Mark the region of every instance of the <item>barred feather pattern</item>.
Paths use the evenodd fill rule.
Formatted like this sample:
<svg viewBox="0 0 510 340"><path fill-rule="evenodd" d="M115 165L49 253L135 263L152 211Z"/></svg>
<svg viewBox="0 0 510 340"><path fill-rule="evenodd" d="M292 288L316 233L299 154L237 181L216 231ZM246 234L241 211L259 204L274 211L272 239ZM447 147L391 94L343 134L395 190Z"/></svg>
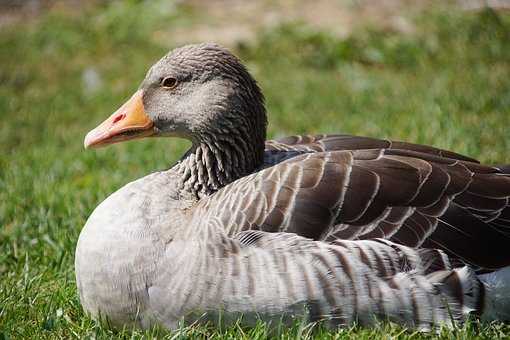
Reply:
<svg viewBox="0 0 510 340"><path fill-rule="evenodd" d="M267 141L265 168L251 175L241 178L200 202L197 211L207 218L219 218L230 236L244 230L261 230L273 232L291 232L317 240L385 238L411 247L440 248L461 262L485 269L495 269L510 265L510 254L505 250L510 241L510 175L495 167L484 166L469 158L440 149L407 143L386 141L362 137L335 135L336 136L294 137L290 142Z"/></svg>
<svg viewBox="0 0 510 340"><path fill-rule="evenodd" d="M247 323L260 317L265 320L287 321L300 316L310 320L323 320L333 326L348 324L355 321L368 325L379 319L389 319L411 327L429 329L435 325L461 322L472 312L487 318L508 319L510 308L508 299L510 271L510 166L483 166L474 159L436 148L407 143L344 135L293 136L274 141L265 141L266 117L263 96L257 84L238 59L225 49L213 44L199 44L174 50L152 67L141 86L144 108L150 115L159 134L189 138L193 147L172 169L152 174L129 184L114 193L97 207L80 234L75 257L77 286L84 309L96 317L106 317L115 325L148 327L155 323L174 329L179 321L216 320L223 314L230 321L242 316ZM159 81L169 74L177 76L182 88L171 92L161 89ZM472 268L493 272L481 275L482 285Z"/></svg>
<svg viewBox="0 0 510 340"><path fill-rule="evenodd" d="M224 222L215 218L206 220L198 216L188 219L194 203L176 200L177 188L169 186L177 179L170 172L158 172L129 184L113 194L96 208L81 233L76 250L76 278L81 301L86 311L96 318L107 318L111 325L147 328L157 323L169 328L177 328L180 322L233 321L240 317L248 326L259 320L290 323L297 318L313 321L323 321L334 327L357 322L368 326L378 320L389 319L413 328L428 329L443 324L449 325L464 321L469 313L484 313L483 287L469 267L455 267L446 253L432 249L415 249L386 240L337 240L330 242L316 241L291 233L276 232L272 233L256 230L242 231L233 236L226 234ZM165 188L165 195L153 195L159 188Z"/></svg>
<svg viewBox="0 0 510 340"><path fill-rule="evenodd" d="M240 232L236 237L230 237L223 233L223 225L213 219L206 227L182 231L174 236L155 265L158 270L138 284L146 286L146 301L133 299L128 285L124 297L109 301L108 310L112 316L121 314L111 311L120 302L130 301L133 305L128 308L120 306L133 314L123 318L145 325L161 324L168 328L175 328L183 320L188 323L209 321L231 323L241 317L244 324L250 325L259 320L289 323L294 320L321 321L332 327L348 325L354 322L369 326L380 320L390 320L408 327L428 330L440 325L450 326L463 322L470 313L479 313L482 302L483 286L469 267L452 268L447 256L439 250L417 250L385 240L362 240L358 241L338 240L331 243L310 240L291 233L270 233L259 231ZM133 278L113 266L110 271L119 273L118 284L133 282Z"/></svg>
<svg viewBox="0 0 510 340"><path fill-rule="evenodd" d="M288 151L274 165L268 164L260 171L240 178L202 199L184 198L178 185L180 174L174 169L156 173L129 184L115 193L97 207L81 233L76 252L76 276L82 304L94 317L107 317L113 325L148 327L157 323L173 329L181 321L232 321L241 316L248 324L259 318L274 321L290 321L296 318L323 320L333 326L358 322L367 326L378 319L389 319L410 327L428 329L435 325L462 322L469 313L483 314L486 305L484 298L486 290L466 262L487 268L502 266L508 261L507 245L509 178L505 172L473 162L416 150L368 148L360 150L335 150L318 152ZM493 307L499 305L490 298L491 315L507 315ZM503 288L492 288L500 296L508 291ZM453 237L443 230L456 232Z"/></svg>

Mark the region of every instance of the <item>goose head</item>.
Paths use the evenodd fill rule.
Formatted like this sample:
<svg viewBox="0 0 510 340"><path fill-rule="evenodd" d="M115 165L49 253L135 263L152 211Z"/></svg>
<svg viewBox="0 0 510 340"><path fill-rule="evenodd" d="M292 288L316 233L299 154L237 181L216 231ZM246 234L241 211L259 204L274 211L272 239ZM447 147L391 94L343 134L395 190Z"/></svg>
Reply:
<svg viewBox="0 0 510 340"><path fill-rule="evenodd" d="M84 143L85 148L99 147L136 138L163 136L179 137L191 140L194 146L214 138L220 140L231 140L235 143L235 138L239 138L254 144L253 148L263 148L266 128L266 117L263 97L257 84L237 57L224 48L215 44L206 44L189 45L173 50L151 67L138 89L131 98L107 119L86 135Z"/></svg>

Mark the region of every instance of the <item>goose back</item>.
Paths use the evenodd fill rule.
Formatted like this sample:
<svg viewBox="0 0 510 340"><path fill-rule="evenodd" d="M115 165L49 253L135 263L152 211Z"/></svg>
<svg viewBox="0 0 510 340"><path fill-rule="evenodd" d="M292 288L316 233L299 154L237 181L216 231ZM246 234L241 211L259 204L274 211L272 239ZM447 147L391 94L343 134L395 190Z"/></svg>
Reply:
<svg viewBox="0 0 510 340"><path fill-rule="evenodd" d="M240 179L200 202L199 213L209 217L219 217L231 235L244 230L261 230L273 232L291 232L317 240L385 238L411 247L425 247L442 249L454 258L482 269L495 269L510 265L510 254L505 250L510 241L509 231L510 225L510 175L495 167L480 165L476 160L444 150L407 143L386 141L360 137L335 135L330 137L320 136L291 137L280 141L267 141L266 169Z"/></svg>

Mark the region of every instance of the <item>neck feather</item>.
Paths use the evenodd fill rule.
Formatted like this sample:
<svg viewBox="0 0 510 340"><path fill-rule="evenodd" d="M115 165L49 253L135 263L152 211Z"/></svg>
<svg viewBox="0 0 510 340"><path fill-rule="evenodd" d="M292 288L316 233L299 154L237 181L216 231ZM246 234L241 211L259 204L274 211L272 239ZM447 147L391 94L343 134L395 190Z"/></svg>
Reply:
<svg viewBox="0 0 510 340"><path fill-rule="evenodd" d="M265 135L261 138L253 138L253 135L242 133L247 131L239 130L231 133L203 134L195 141L190 149L181 159L175 167L180 178L179 185L181 191L192 193L197 199L211 194L232 182L253 172L263 164L264 144Z"/></svg>

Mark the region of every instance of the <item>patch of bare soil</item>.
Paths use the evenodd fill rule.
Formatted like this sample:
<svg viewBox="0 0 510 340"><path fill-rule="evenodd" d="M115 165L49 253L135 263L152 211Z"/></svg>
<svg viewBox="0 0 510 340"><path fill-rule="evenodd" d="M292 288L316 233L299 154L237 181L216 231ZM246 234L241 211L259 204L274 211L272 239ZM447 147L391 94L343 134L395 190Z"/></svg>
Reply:
<svg viewBox="0 0 510 340"><path fill-rule="evenodd" d="M347 36L356 25L363 24L382 26L400 31L413 32L413 26L407 18L411 15L422 10L434 1L374 0L341 0L337 1L323 0L306 1L302 0L266 1L251 1L217 0L211 1L193 0L185 3L192 7L203 18L204 22L172 32L172 40L181 43L204 41L215 41L227 45L231 45L239 41L251 40L257 32L283 23L298 22L317 29L326 30L337 36Z"/></svg>

